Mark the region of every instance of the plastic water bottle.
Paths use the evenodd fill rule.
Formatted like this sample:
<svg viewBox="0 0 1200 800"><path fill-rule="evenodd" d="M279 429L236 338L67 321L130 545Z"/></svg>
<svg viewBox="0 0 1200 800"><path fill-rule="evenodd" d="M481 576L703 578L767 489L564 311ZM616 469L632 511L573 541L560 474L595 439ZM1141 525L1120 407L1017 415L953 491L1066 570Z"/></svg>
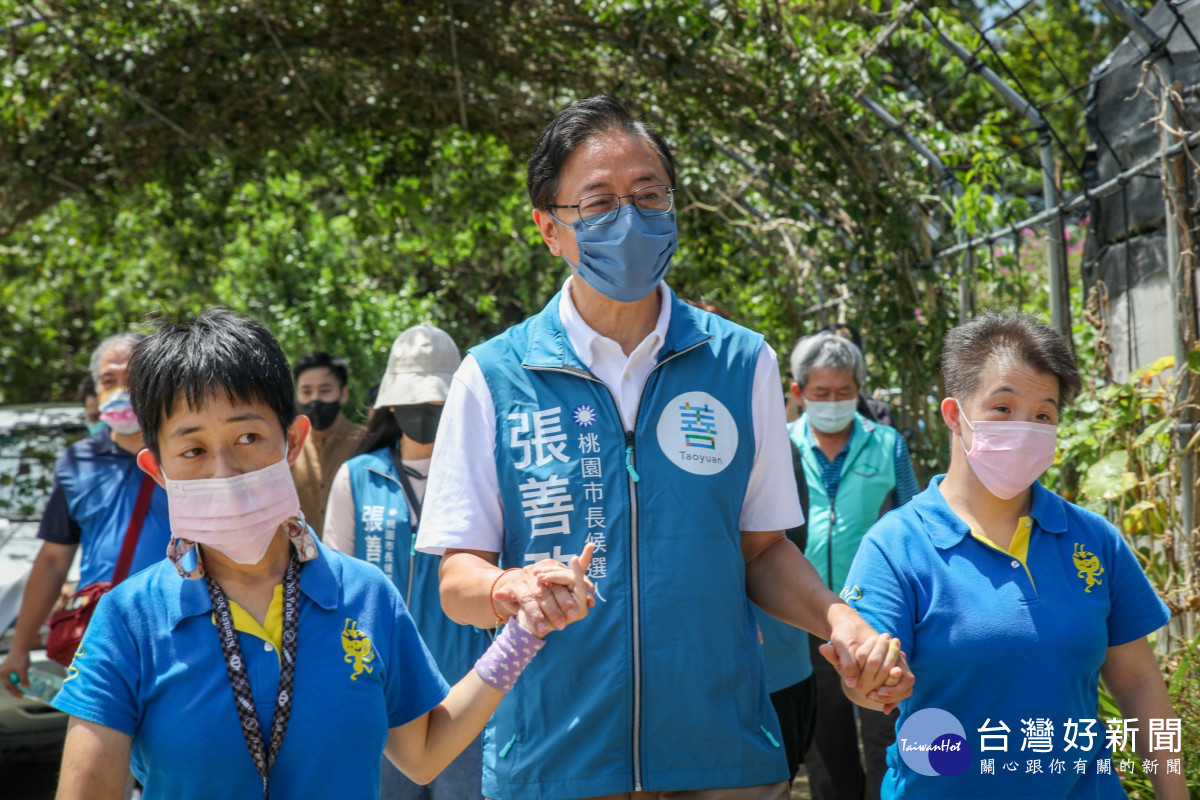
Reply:
<svg viewBox="0 0 1200 800"><path fill-rule="evenodd" d="M31 665L28 670L29 688L22 686L16 673L10 674L9 679L26 697L40 700L46 703L50 703L61 689L64 678L50 671Z"/></svg>

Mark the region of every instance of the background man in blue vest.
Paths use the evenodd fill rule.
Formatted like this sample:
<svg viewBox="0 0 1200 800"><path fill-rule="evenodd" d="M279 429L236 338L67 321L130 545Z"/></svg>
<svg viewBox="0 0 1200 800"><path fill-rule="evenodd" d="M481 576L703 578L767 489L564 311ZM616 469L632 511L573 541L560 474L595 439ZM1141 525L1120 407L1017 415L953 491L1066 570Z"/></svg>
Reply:
<svg viewBox="0 0 1200 800"><path fill-rule="evenodd" d="M41 520L38 535L43 542L28 578L11 648L0 666L0 682L12 695L21 696L8 679L14 671L26 686L30 651L37 645L38 631L57 601L77 550L81 550L80 587L96 582L111 581L139 493L147 476L136 466L135 455L144 448L140 427L130 404L127 386L129 358L135 345L145 337L136 333L122 333L105 339L94 351L90 365L100 404L100 417L108 426L70 446L57 462L53 489ZM166 495L162 488L154 486L149 508L140 530L129 574L135 573L164 558L170 536Z"/></svg>
<svg viewBox="0 0 1200 800"><path fill-rule="evenodd" d="M894 428L870 420L858 410L867 370L860 349L848 338L828 331L800 339L791 355L792 392L804 413L789 426L789 434L801 457L808 498L806 555L828 587L839 592L863 536L875 521L886 512L907 502L918 489L905 441ZM879 798L887 747L895 740L894 716L862 708L859 715L866 773L860 763L855 709L838 689L838 673L815 649L825 640L811 637L813 666L817 689L817 709L812 748L805 759L814 800L854 800Z"/></svg>
<svg viewBox="0 0 1200 800"><path fill-rule="evenodd" d="M608 95L584 100L561 112L542 134L529 161L528 185L535 221L550 252L565 258L572 275L542 312L471 351L454 377L439 433L417 548L442 555L441 592L445 611L459 622L489 628L523 608L539 628L560 627L580 613L571 596L537 584L538 567L595 547L590 573L598 603L582 624L568 628L552 657L536 660L527 679L498 708L484 734L483 793L498 800L660 796L738 800L779 800L787 797L787 767L771 705L750 600L783 620L828 638L852 693L891 705L910 693L912 677L905 666L889 667L897 653L827 588L782 530L802 521L790 464L775 355L759 335L679 301L662 280L677 246L674 206L675 165L666 142Z"/></svg>

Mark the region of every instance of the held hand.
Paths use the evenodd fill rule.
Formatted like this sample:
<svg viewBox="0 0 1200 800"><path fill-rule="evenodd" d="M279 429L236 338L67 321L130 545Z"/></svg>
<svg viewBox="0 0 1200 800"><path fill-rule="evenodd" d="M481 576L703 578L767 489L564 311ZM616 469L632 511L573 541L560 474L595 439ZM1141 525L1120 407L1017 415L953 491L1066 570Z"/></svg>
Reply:
<svg viewBox="0 0 1200 800"><path fill-rule="evenodd" d="M573 557L570 567L552 559L547 559L522 569L512 570L502 575L493 589L492 600L496 610L503 616L518 616L523 627L542 638L553 628L560 630L586 616L588 608L594 604L594 587L586 575L594 547L589 543L581 556Z"/></svg>
<svg viewBox="0 0 1200 800"><path fill-rule="evenodd" d="M581 612L575 617L568 620L567 624L578 621L587 615L587 610L595 604L593 583L586 576L594 548L592 544L587 544L581 556L573 556L569 568L560 562L552 560L543 561L529 567L529 571L535 574L540 585L548 587L564 587L570 590L577 607ZM517 622L527 630L532 631L541 638L545 638L546 633L538 633L534 628L523 606L517 615Z"/></svg>
<svg viewBox="0 0 1200 800"><path fill-rule="evenodd" d="M830 608L831 636L829 653L822 647L822 652L839 673L847 690L857 690L864 697L878 690L885 703L893 706L910 695L915 679L897 643L895 653L892 652L891 637L882 638L849 606L839 603ZM897 677L893 672L897 668L901 671Z"/></svg>
<svg viewBox="0 0 1200 800"><path fill-rule="evenodd" d="M582 555L572 556L569 568L557 561L546 561L533 565L530 569L537 576L539 583L545 586L559 585L569 587L582 613L571 622L577 621L587 615L587 609L595 605L595 586L587 576L595 546L590 543L585 546Z"/></svg>
<svg viewBox="0 0 1200 800"><path fill-rule="evenodd" d="M17 698L22 698L24 695L20 688L11 682L11 676L16 673L22 686L29 687L28 671L30 664L29 652L12 648L0 664L0 681L7 692Z"/></svg>
<svg viewBox="0 0 1200 800"><path fill-rule="evenodd" d="M909 668L899 640L884 634L876 634L858 647L858 654L863 660L856 662L858 673L854 683L844 679L844 690L847 696L858 705L888 713L897 707L900 701L911 695L915 677ZM844 675L843 662L839 660L837 649L829 642L820 646L819 650L826 660Z"/></svg>

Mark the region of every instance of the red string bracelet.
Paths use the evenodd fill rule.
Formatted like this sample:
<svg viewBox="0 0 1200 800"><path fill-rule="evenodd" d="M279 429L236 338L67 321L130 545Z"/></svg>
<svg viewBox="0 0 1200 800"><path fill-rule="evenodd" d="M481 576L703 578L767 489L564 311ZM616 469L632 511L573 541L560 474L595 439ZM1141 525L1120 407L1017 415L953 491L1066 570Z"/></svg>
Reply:
<svg viewBox="0 0 1200 800"><path fill-rule="evenodd" d="M494 603L494 591L501 578L508 572L521 569L519 568L509 568L502 571L493 581L489 590L489 604L492 612L496 620L496 627L498 628L504 625L506 620L499 614Z"/></svg>

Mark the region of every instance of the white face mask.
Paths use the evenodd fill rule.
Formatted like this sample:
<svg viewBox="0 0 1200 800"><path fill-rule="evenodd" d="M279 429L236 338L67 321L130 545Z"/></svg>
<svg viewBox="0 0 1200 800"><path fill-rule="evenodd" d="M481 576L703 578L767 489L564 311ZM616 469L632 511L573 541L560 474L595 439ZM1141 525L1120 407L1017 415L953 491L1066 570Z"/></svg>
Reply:
<svg viewBox="0 0 1200 800"><path fill-rule="evenodd" d="M837 433L843 431L854 421L857 405L857 398L840 401L815 401L804 399L804 409L809 423L817 430L824 433Z"/></svg>
<svg viewBox="0 0 1200 800"><path fill-rule="evenodd" d="M286 456L279 461L258 471L222 478L175 481L165 477L172 536L192 541L214 549L240 564L255 564L264 556L278 527L299 512L300 504Z"/></svg>

